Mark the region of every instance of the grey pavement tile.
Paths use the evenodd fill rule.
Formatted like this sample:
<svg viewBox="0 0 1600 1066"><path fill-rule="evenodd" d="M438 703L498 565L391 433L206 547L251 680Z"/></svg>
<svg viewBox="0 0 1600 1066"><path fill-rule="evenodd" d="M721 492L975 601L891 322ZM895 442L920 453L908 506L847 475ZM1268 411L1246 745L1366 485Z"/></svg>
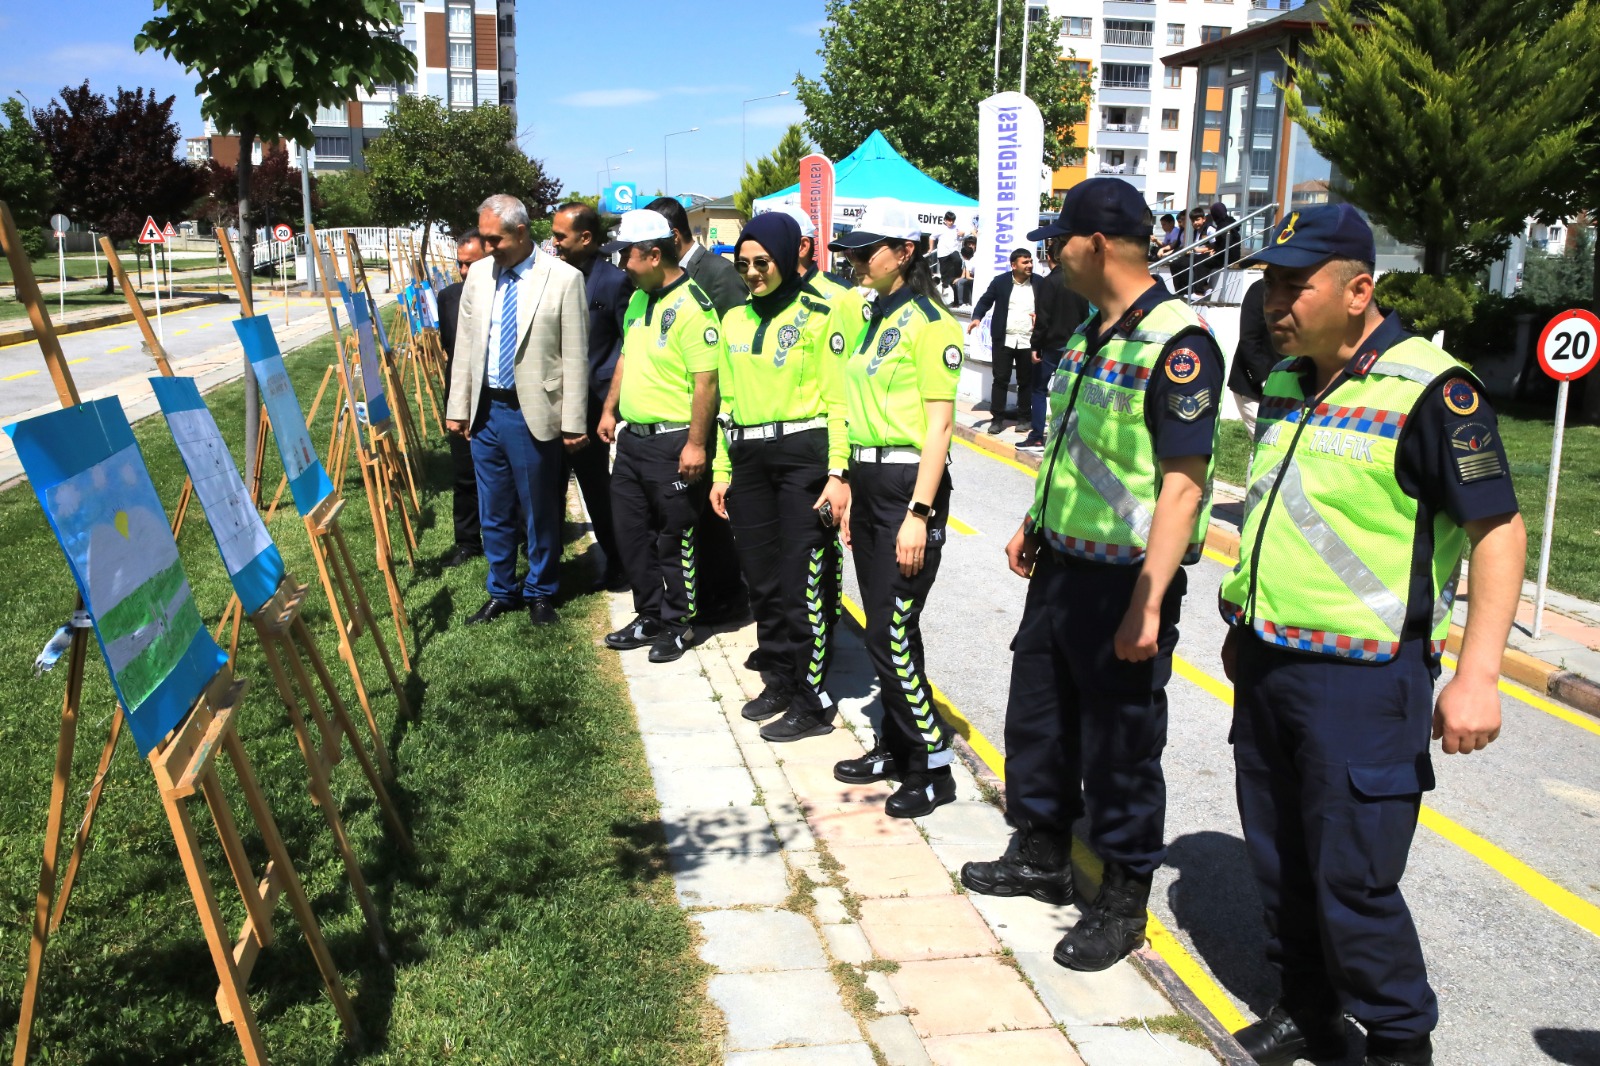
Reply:
<svg viewBox="0 0 1600 1066"><path fill-rule="evenodd" d="M1173 1007L1156 991L1133 965L1125 961L1099 973L1080 973L1057 965L1051 956L1053 942L1035 951L1017 951L1015 956L1024 973L1031 979L1041 1000L1055 1022L1071 1025L1111 1025L1131 1018L1152 1017L1173 1013Z"/></svg>
<svg viewBox="0 0 1600 1066"><path fill-rule="evenodd" d="M712 975L707 986L712 1000L723 1012L727 1027L725 1046L729 1051L749 1051L793 1045L822 1045L851 1043L860 1040L859 1029L840 1003L838 985L825 969L769 973Z"/></svg>
<svg viewBox="0 0 1600 1066"><path fill-rule="evenodd" d="M1066 1032L1086 1066L1215 1066L1217 1060L1211 1053L1165 1034L1155 1034L1143 1029L1125 1029L1118 1027L1069 1025ZM1162 1013L1170 1013L1172 1008L1166 1007Z"/></svg>
<svg viewBox="0 0 1600 1066"><path fill-rule="evenodd" d="M676 734L727 733L727 724L722 716L720 704L707 698L643 704L636 707L636 716L642 734Z"/></svg>
<svg viewBox="0 0 1600 1066"><path fill-rule="evenodd" d="M815 929L805 917L787 910L762 910L758 911L715 911L693 915L705 935L699 951L700 957L723 973L819 969L828 966Z"/></svg>
<svg viewBox="0 0 1600 1066"><path fill-rule="evenodd" d="M716 733L678 734L645 734L643 740L647 761L653 773L679 769L695 770L716 767L736 767L744 771L744 759L733 737L724 730Z"/></svg>
<svg viewBox="0 0 1600 1066"><path fill-rule="evenodd" d="M1079 920L1080 912L1076 906L1059 907L1027 897L994 897L968 891L967 897L1001 943L1016 952L1050 952L1059 940Z"/></svg>
<svg viewBox="0 0 1600 1066"><path fill-rule="evenodd" d="M877 1001L873 1009L880 1015L898 1014L904 1007L891 986L885 973L874 971L865 974L865 984L877 997Z"/></svg>
<svg viewBox="0 0 1600 1066"><path fill-rule="evenodd" d="M873 956L873 952L860 926L855 924L845 925L834 924L821 926L829 951L836 960L853 964L859 964L870 960Z"/></svg>
<svg viewBox="0 0 1600 1066"><path fill-rule="evenodd" d="M778 851L765 853L691 852L674 852L668 855L680 904L686 907L703 907L776 906L784 902L789 892L787 867Z"/></svg>
<svg viewBox="0 0 1600 1066"><path fill-rule="evenodd" d="M675 702L686 700L703 700L712 698L712 688L708 681L697 673L670 676L646 674L629 677L629 690L635 704Z"/></svg>
<svg viewBox="0 0 1600 1066"><path fill-rule="evenodd" d="M903 1015L887 1015L866 1023L868 1032L874 1043L882 1053L890 1066L931 1066L931 1062L909 1018Z"/></svg>
<svg viewBox="0 0 1600 1066"><path fill-rule="evenodd" d="M652 770L658 800L662 807L714 808L722 806L749 807L755 802L755 787L748 773L742 765L730 766L682 766Z"/></svg>
<svg viewBox="0 0 1600 1066"><path fill-rule="evenodd" d="M810 1047L801 1047L737 1053L724 1058L725 1066L872 1066L874 1060L869 1047L864 1042Z"/></svg>
<svg viewBox="0 0 1600 1066"><path fill-rule="evenodd" d="M768 854L780 849L763 807L751 805L739 807L684 808L662 806L661 817L669 852L716 852L732 854Z"/></svg>
<svg viewBox="0 0 1600 1066"><path fill-rule="evenodd" d="M930 844L961 844L986 845L992 848L1003 849L1012 833L1002 813L991 805L980 800L964 799L941 807L931 817L917 821L926 832Z"/></svg>
<svg viewBox="0 0 1600 1066"><path fill-rule="evenodd" d="M815 901L814 916L818 923L823 925L847 923L851 921L849 914L844 905L842 892L836 888L824 886L813 889L812 894Z"/></svg>

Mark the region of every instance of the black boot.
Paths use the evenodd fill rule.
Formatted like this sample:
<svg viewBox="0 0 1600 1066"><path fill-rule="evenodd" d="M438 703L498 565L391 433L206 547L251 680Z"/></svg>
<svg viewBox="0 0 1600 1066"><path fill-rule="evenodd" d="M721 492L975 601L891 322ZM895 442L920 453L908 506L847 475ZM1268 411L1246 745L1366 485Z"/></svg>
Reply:
<svg viewBox="0 0 1600 1066"><path fill-rule="evenodd" d="M1365 1066L1433 1066L1434 1060L1430 1034L1406 1040L1392 1040L1368 1036Z"/></svg>
<svg viewBox="0 0 1600 1066"><path fill-rule="evenodd" d="M1083 918L1058 942L1053 957L1058 964L1071 969L1088 972L1105 970L1144 943L1151 876L1135 876L1119 863L1106 863L1100 892Z"/></svg>
<svg viewBox="0 0 1600 1066"><path fill-rule="evenodd" d="M770 742L785 743L828 734L834 729L821 712L806 709L800 706L791 706L781 719L763 725L759 731L760 736Z"/></svg>
<svg viewBox="0 0 1600 1066"><path fill-rule="evenodd" d="M894 758L880 745L859 758L839 761L833 769L834 778L842 783L867 784L888 779L897 779L901 776Z"/></svg>
<svg viewBox="0 0 1600 1066"><path fill-rule="evenodd" d="M1286 1066L1301 1058L1322 1059L1342 1059L1346 1048L1342 1015L1336 1013L1331 1017L1313 1017L1280 1004L1272 1009L1266 1017L1232 1034L1240 1045L1260 1066Z"/></svg>
<svg viewBox="0 0 1600 1066"><path fill-rule="evenodd" d="M1027 895L1044 902L1059 905L1071 904L1074 899L1069 842L1053 834L1020 830L1013 836L1004 854L997 860L990 862L968 862L961 867L960 876L963 885L978 893L997 896Z"/></svg>
<svg viewBox="0 0 1600 1066"><path fill-rule="evenodd" d="M939 806L953 801L957 797L953 777L947 766L927 771L913 771L907 772L899 789L889 797L885 804L885 813L892 817L903 818L916 818L928 815Z"/></svg>

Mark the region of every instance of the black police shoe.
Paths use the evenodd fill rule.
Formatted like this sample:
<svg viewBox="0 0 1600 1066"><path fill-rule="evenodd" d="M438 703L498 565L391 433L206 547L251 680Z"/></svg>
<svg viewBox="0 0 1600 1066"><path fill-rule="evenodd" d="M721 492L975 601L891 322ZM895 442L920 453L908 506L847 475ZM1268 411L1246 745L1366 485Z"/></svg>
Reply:
<svg viewBox="0 0 1600 1066"><path fill-rule="evenodd" d="M551 625L559 622L560 618L550 599L546 597L536 597L528 602L528 610L531 622L536 626Z"/></svg>
<svg viewBox="0 0 1600 1066"><path fill-rule="evenodd" d="M491 599L473 615L466 620L466 625L473 625L491 622L503 615L511 613L521 609L523 605L520 601L508 601Z"/></svg>
<svg viewBox="0 0 1600 1066"><path fill-rule="evenodd" d="M778 666L776 658L758 648L749 654L743 664L745 669L754 672L760 673L770 670L775 670Z"/></svg>
<svg viewBox="0 0 1600 1066"><path fill-rule="evenodd" d="M792 698L792 693L780 690L771 685L766 685L758 696L745 703L741 711L742 718L752 721L763 721L789 709Z"/></svg>
<svg viewBox="0 0 1600 1066"><path fill-rule="evenodd" d="M924 772L914 771L907 772L900 787L887 799L884 810L887 815L898 818L916 818L926 816L942 805L954 801L956 794L954 779L947 766Z"/></svg>
<svg viewBox="0 0 1600 1066"><path fill-rule="evenodd" d="M447 558L442 564L442 568L453 568L458 567L483 554L481 547L462 545L456 548L452 555Z"/></svg>
<svg viewBox="0 0 1600 1066"><path fill-rule="evenodd" d="M616 650L633 650L653 645L662 633L661 623L637 615L634 620L617 630L605 636L604 641L607 646Z"/></svg>
<svg viewBox="0 0 1600 1066"><path fill-rule="evenodd" d="M1100 892L1079 922L1059 942L1053 954L1054 961L1061 966L1080 971L1093 972L1107 969L1143 943L1145 937L1151 877L1133 875L1120 863L1107 863Z"/></svg>
<svg viewBox="0 0 1600 1066"><path fill-rule="evenodd" d="M627 591L630 587L627 577L619 567L608 566L591 587L591 592L600 592L604 591L617 592Z"/></svg>
<svg viewBox="0 0 1600 1066"><path fill-rule="evenodd" d="M664 663L678 661L692 644L694 637L692 629L686 627L677 631L663 630L655 640L648 655L649 661L653 663Z"/></svg>
<svg viewBox="0 0 1600 1066"><path fill-rule="evenodd" d="M825 735L833 731L833 726L816 712L792 706L780 719L766 724L759 731L761 737L771 742L784 743L797 741L812 737Z"/></svg>
<svg viewBox="0 0 1600 1066"><path fill-rule="evenodd" d="M1425 1035L1403 1041L1389 1040L1368 1036L1365 1066L1433 1066L1434 1062L1431 1036Z"/></svg>
<svg viewBox="0 0 1600 1066"><path fill-rule="evenodd" d="M840 782L854 784L867 784L891 778L899 778L900 774L895 759L883 748L879 746L861 757L837 762L833 769L833 776Z"/></svg>
<svg viewBox="0 0 1600 1066"><path fill-rule="evenodd" d="M1314 1022L1307 1016L1303 1024L1292 1016L1288 1008L1279 1003L1266 1017L1234 1033L1234 1038L1259 1066L1287 1066L1301 1058L1318 1060L1343 1058L1346 1048L1342 1014Z"/></svg>
<svg viewBox="0 0 1600 1066"><path fill-rule="evenodd" d="M991 862L967 862L960 870L961 883L969 889L982 894L1008 897L1026 895L1046 903L1065 905L1072 903L1075 897L1070 860L1070 844L1055 835L1038 832L1017 831L1001 858Z"/></svg>

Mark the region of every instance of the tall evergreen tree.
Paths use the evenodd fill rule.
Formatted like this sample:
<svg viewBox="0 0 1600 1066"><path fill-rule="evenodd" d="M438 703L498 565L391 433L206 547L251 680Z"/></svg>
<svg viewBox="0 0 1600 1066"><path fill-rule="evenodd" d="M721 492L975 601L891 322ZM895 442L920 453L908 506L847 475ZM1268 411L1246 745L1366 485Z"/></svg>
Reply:
<svg viewBox="0 0 1600 1066"><path fill-rule="evenodd" d="M739 188L735 194L735 208L748 218L752 213L753 201L796 183L799 179L799 165L801 160L813 150L805 137L801 125L795 124L789 126L773 151L752 163L747 163Z"/></svg>
<svg viewBox="0 0 1600 1066"><path fill-rule="evenodd" d="M906 159L933 178L971 196L978 185L978 102L998 91L1019 89L1025 0L1002 0L1002 34L998 83L994 75L995 5L987 0L828 0L820 51L824 66L818 79L796 78L797 95L807 111L807 129L825 154L837 160L855 149L873 129L880 129ZM1027 89L1043 115L1046 165L1057 168L1081 157L1082 147L1072 144L1072 127L1085 119L1092 89L1059 54L1060 19L1042 18L1029 29Z"/></svg>
<svg viewBox="0 0 1600 1066"><path fill-rule="evenodd" d="M43 227L56 188L48 154L38 132L29 121L22 103L11 97L0 106L8 124L0 129L0 200L7 203L20 230L22 245L30 258L40 258L47 250Z"/></svg>
<svg viewBox="0 0 1600 1066"><path fill-rule="evenodd" d="M1497 255L1545 201L1548 189L1576 148L1591 119L1584 110L1600 71L1592 56L1600 43L1600 23L1587 0L1556 10L1528 0L1389 0L1380 6L1365 0L1327 0L1322 9L1327 21L1293 69L1295 89L1288 94L1289 114L1305 129L1314 148L1339 167L1343 194L1400 240L1424 248L1424 273L1441 277L1456 267L1472 268Z"/></svg>

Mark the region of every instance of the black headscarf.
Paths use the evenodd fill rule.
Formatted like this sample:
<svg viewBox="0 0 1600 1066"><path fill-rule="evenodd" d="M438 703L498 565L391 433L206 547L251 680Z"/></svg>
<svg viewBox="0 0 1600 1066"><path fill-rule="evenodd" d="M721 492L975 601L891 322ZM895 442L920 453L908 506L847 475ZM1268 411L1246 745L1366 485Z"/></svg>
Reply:
<svg viewBox="0 0 1600 1066"><path fill-rule="evenodd" d="M1235 221L1225 204L1219 201L1213 203L1210 207L1209 212L1211 223L1214 228L1220 228L1230 224Z"/></svg>
<svg viewBox="0 0 1600 1066"><path fill-rule="evenodd" d="M781 280L772 291L764 295L751 295L751 306L761 319L769 320L794 302L806 280L797 270L797 265L801 235L798 223L784 212L772 211L757 215L744 227L735 243L735 256L746 240L758 242L772 259Z"/></svg>

